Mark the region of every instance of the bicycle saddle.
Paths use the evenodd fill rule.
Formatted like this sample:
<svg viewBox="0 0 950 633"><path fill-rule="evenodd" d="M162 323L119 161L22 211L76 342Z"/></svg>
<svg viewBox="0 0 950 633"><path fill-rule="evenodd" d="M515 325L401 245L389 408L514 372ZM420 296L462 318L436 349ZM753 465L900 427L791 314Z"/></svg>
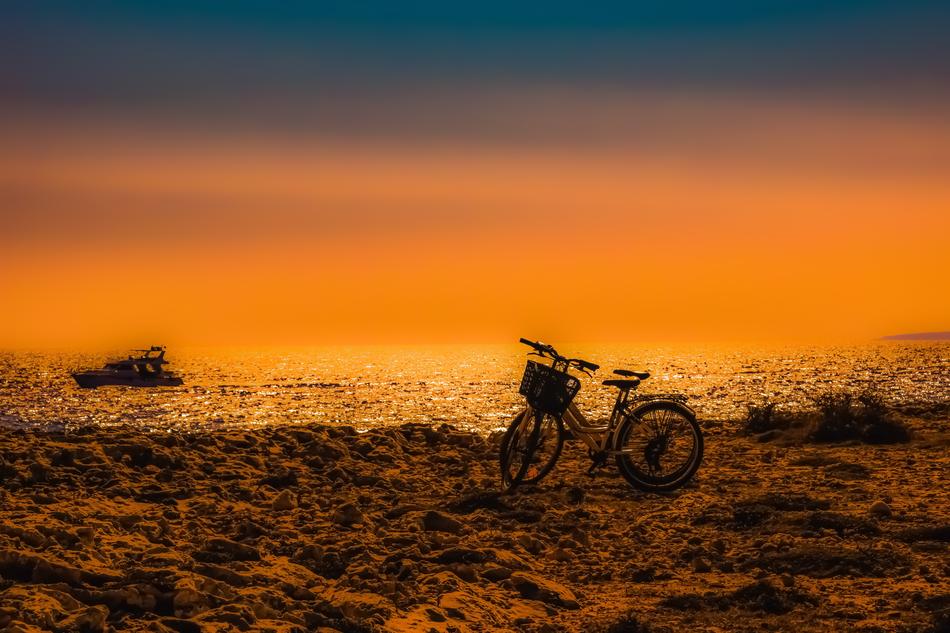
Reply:
<svg viewBox="0 0 950 633"><path fill-rule="evenodd" d="M633 378L631 379L611 379L603 381L603 384L607 386L614 386L624 390L628 390L637 386L641 381L637 378Z"/></svg>
<svg viewBox="0 0 950 633"><path fill-rule="evenodd" d="M650 377L650 372L640 372L621 369L616 369L612 372L618 375L630 377L635 377L641 380L644 380Z"/></svg>

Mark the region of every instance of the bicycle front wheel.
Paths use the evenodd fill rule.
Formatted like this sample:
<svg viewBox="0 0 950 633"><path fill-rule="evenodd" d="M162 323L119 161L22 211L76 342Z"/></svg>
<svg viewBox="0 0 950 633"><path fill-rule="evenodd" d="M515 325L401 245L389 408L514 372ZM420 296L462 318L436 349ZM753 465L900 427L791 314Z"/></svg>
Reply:
<svg viewBox="0 0 950 633"><path fill-rule="evenodd" d="M560 419L528 408L520 412L511 423L502 440L500 450L500 460L502 484L505 490L510 490L521 484L536 484L551 471L560 455L563 447L564 435L563 423Z"/></svg>
<svg viewBox="0 0 950 633"><path fill-rule="evenodd" d="M624 421L618 432L615 447L618 451L616 462L621 473L633 487L650 492L669 492L686 484L699 468L703 454L703 438L698 424L691 410L675 402L653 401L637 407Z"/></svg>

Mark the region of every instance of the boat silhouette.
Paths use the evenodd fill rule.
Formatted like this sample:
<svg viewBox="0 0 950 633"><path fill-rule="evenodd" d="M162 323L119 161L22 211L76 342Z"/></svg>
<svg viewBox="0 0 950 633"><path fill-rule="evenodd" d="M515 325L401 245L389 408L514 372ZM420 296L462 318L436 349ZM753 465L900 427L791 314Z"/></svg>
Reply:
<svg viewBox="0 0 950 633"><path fill-rule="evenodd" d="M144 353L137 357L130 356L126 359L109 362L101 369L76 372L71 375L81 388L95 388L100 386L115 385L139 387L178 386L183 384L183 380L176 374L163 368L168 362L165 358L165 346L151 346L151 348L132 351Z"/></svg>

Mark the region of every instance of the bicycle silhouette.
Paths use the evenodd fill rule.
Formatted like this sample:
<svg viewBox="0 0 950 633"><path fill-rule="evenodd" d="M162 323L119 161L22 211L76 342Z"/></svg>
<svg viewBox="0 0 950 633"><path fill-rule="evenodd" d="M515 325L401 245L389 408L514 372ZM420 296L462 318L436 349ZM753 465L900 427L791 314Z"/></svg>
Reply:
<svg viewBox="0 0 950 633"><path fill-rule="evenodd" d="M602 381L619 390L612 412L606 423L589 422L573 402L581 382L567 371L578 370L592 377L599 366L585 360L567 358L559 354L552 346L522 338L520 342L533 348L529 355L551 360L551 366L528 360L519 392L527 399L527 407L517 414L503 437L500 450L500 462L503 488L510 491L519 485L537 483L552 470L562 451L566 426L572 435L587 444L593 464L587 473L592 475L613 456L623 477L634 487L648 492L668 492L685 485L699 468L703 454L703 438L693 410L686 404L687 396L672 394L630 396L641 382L649 377L650 373L618 369L613 372L625 378Z"/></svg>

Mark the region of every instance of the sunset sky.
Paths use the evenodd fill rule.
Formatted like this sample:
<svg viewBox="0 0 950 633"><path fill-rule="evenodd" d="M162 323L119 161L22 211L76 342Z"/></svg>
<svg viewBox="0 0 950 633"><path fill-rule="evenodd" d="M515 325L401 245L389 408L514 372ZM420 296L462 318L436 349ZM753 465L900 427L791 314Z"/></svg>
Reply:
<svg viewBox="0 0 950 633"><path fill-rule="evenodd" d="M860 341L900 332L950 330L950 10L946 2L881 2L473 3L467 8L444 2L21 2L4 3L0 40L0 348L160 343L191 345L510 341L520 336L569 341Z"/></svg>

